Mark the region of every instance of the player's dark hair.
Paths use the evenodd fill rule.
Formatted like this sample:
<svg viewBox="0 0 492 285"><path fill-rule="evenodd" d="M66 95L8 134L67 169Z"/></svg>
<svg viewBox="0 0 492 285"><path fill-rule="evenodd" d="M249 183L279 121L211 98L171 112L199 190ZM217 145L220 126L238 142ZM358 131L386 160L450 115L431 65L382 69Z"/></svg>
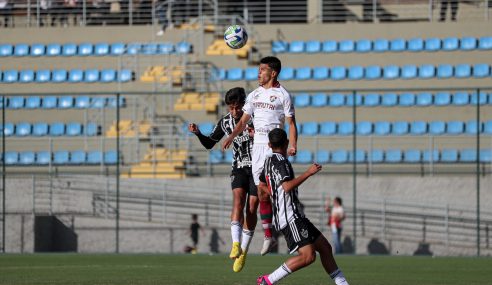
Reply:
<svg viewBox="0 0 492 285"><path fill-rule="evenodd" d="M224 100L226 105L235 104L244 104L246 99L246 94L244 88L240 87L236 87L227 91Z"/></svg>
<svg viewBox="0 0 492 285"><path fill-rule="evenodd" d="M288 141L286 132L282 129L279 128L275 128L269 132L268 136L271 147L272 148L279 148L285 145Z"/></svg>
<svg viewBox="0 0 492 285"><path fill-rule="evenodd" d="M192 220L196 221L198 219L198 215L196 214L192 214Z"/></svg>
<svg viewBox="0 0 492 285"><path fill-rule="evenodd" d="M262 58L260 61L261 64L266 64L273 70L277 72L277 74L279 74L281 70L281 61L276 57L272 56L269 56Z"/></svg>
<svg viewBox="0 0 492 285"><path fill-rule="evenodd" d="M337 201L340 206L342 206L342 199L339 197L335 197L335 199L333 200Z"/></svg>

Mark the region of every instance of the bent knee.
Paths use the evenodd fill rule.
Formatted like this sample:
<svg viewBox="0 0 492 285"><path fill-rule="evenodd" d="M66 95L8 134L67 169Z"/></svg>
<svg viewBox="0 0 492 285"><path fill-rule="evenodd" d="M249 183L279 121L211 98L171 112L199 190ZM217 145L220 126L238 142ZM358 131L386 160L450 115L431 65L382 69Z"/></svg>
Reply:
<svg viewBox="0 0 492 285"><path fill-rule="evenodd" d="M309 254L308 253L305 257L304 255L304 262L305 266L307 266L315 262L316 258L316 254L317 253L313 252Z"/></svg>

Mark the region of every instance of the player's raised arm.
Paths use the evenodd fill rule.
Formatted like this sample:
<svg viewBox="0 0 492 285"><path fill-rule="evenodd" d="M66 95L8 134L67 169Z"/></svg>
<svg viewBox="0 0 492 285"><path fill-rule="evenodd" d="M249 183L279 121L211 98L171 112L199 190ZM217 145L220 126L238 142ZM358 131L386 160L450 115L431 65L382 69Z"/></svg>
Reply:
<svg viewBox="0 0 492 285"><path fill-rule="evenodd" d="M240 120L236 125L234 129L230 135L225 139L222 145L222 150L229 148L232 143L233 139L239 134L245 130L248 124L247 124L251 118L251 115L247 114L248 113L243 113Z"/></svg>
<svg viewBox="0 0 492 285"><path fill-rule="evenodd" d="M297 143L298 135L297 126L296 122L295 115L290 116L292 117L286 117L287 122L289 126L289 136L290 146L288 150L288 155L292 156L296 155L297 151Z"/></svg>
<svg viewBox="0 0 492 285"><path fill-rule="evenodd" d="M210 149L214 147L217 142L225 135L224 131L220 128L220 124L221 120L214 128L211 134L208 136L203 135L196 124L191 122L188 126L188 130L197 136L200 142L206 149Z"/></svg>
<svg viewBox="0 0 492 285"><path fill-rule="evenodd" d="M311 176L315 174L321 170L322 166L319 164L314 163L302 174L298 176L291 180L285 181L281 184L285 192L289 192L299 186L304 182Z"/></svg>

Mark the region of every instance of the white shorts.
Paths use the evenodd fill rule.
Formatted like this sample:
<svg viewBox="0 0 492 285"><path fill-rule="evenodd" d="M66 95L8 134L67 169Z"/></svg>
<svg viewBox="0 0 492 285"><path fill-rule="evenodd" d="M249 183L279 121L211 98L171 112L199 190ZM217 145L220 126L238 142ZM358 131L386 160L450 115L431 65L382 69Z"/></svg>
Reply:
<svg viewBox="0 0 492 285"><path fill-rule="evenodd" d="M252 156L252 172L255 185L259 185L260 181L259 178L262 172L264 167L264 163L267 156L271 156L272 152L271 148L266 144L255 144L253 145Z"/></svg>

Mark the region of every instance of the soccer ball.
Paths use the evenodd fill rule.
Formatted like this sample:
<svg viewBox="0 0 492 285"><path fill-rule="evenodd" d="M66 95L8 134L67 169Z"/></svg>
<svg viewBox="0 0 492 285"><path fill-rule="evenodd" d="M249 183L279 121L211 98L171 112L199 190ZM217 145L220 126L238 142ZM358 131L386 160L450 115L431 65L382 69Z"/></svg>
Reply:
<svg viewBox="0 0 492 285"><path fill-rule="evenodd" d="M244 28L239 25L230 25L226 30L224 34L224 39L226 43L229 47L233 49L237 49L241 48L247 43L248 37L248 36Z"/></svg>

